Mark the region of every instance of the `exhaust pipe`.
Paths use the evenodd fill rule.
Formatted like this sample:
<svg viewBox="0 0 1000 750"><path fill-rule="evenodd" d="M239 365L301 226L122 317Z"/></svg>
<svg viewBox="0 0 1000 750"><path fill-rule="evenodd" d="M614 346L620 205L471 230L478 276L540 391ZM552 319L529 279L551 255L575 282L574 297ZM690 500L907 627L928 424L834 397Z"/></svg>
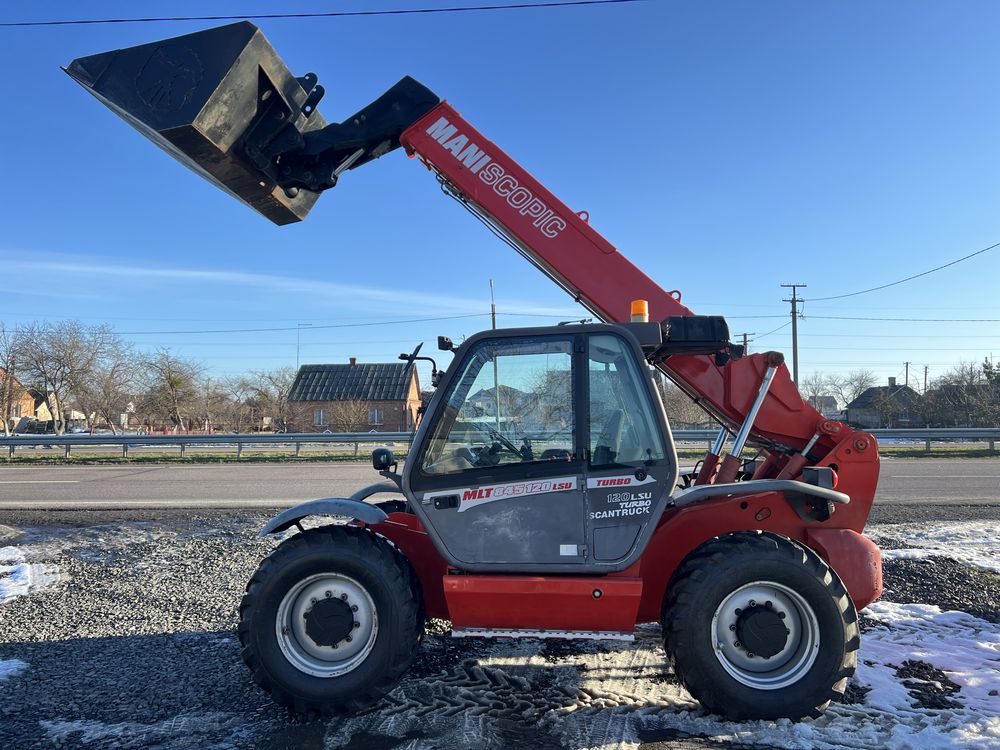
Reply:
<svg viewBox="0 0 1000 750"><path fill-rule="evenodd" d="M328 124L316 108L324 92L313 73L295 78L255 24L242 22L177 37L75 59L63 70L137 130L189 168L278 225L304 220L323 190L334 186L342 172L359 166L398 147L402 131L441 102L436 95L412 79L406 77L384 95L342 123Z"/></svg>

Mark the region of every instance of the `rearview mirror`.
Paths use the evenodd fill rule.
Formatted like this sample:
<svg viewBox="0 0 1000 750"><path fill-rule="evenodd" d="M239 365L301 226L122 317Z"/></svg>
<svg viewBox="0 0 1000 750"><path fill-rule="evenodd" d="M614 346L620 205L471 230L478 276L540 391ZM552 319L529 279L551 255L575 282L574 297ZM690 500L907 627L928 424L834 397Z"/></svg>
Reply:
<svg viewBox="0 0 1000 750"><path fill-rule="evenodd" d="M385 471L389 470L397 464L392 450L385 448L377 448L372 453L372 464L374 469L378 471Z"/></svg>

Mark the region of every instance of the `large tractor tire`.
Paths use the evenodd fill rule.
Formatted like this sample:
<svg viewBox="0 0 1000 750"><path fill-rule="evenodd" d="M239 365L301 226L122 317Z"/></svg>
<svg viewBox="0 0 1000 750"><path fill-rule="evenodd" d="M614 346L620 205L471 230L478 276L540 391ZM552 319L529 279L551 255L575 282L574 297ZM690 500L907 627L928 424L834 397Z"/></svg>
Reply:
<svg viewBox="0 0 1000 750"><path fill-rule="evenodd" d="M336 525L307 530L281 543L260 565L250 581L240 607L239 635L243 658L252 671L255 682L280 704L300 715L322 715L357 711L376 703L400 681L415 656L423 630L422 605L419 584L408 561L389 542L364 528Z"/></svg>
<svg viewBox="0 0 1000 750"><path fill-rule="evenodd" d="M836 573L813 551L787 538L767 532L741 532L710 540L692 553L676 571L665 597L662 620L664 647L680 681L706 710L733 720L817 717L832 701L842 696L855 667L860 640L856 609Z"/></svg>

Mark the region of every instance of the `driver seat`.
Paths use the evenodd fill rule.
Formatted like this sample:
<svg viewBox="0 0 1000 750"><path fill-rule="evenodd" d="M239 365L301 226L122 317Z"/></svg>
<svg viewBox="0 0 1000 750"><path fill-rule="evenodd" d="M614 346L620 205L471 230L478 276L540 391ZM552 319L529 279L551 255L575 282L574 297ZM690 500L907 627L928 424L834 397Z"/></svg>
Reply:
<svg viewBox="0 0 1000 750"><path fill-rule="evenodd" d="M611 414L599 436L591 459L594 465L604 465L614 463L619 453L625 422L624 410L616 409Z"/></svg>

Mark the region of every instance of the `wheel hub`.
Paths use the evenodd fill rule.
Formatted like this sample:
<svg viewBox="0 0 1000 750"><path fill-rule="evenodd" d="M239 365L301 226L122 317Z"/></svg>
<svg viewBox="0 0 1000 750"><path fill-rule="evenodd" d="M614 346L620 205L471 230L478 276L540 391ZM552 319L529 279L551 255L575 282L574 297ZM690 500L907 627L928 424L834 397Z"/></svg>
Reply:
<svg viewBox="0 0 1000 750"><path fill-rule="evenodd" d="M304 673L319 677L335 677L351 671L363 662L373 648L378 631L378 617L374 602L368 591L356 580L340 573L330 572L309 576L291 587L280 602L275 621L275 629L279 647L289 663Z"/></svg>
<svg viewBox="0 0 1000 750"><path fill-rule="evenodd" d="M316 603L305 615L306 626L305 631L311 640L320 646L332 646L341 642L349 635L354 628L354 616L350 606L344 601L339 598L325 598Z"/></svg>
<svg viewBox="0 0 1000 750"><path fill-rule="evenodd" d="M774 690L793 684L806 674L816 659L820 643L818 619L812 608L801 595L787 586L771 581L752 581L734 590L719 603L711 624L715 655L721 665L731 676L744 685L760 690Z"/></svg>
<svg viewBox="0 0 1000 750"><path fill-rule="evenodd" d="M736 637L748 653L767 659L781 652L784 648L790 632L777 612L770 606L756 605L747 609L740 611L735 624Z"/></svg>

